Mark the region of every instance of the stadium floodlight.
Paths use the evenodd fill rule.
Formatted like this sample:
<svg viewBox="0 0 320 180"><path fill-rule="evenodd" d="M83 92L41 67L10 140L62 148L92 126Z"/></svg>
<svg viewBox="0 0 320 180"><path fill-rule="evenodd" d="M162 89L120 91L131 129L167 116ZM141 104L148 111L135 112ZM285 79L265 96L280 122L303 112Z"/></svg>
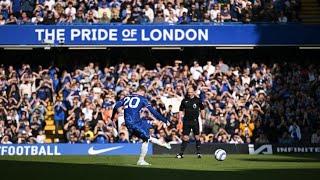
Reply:
<svg viewBox="0 0 320 180"><path fill-rule="evenodd" d="M16 46L18 47L5 47L2 49L7 50L33 50L33 48L31 47L20 47Z"/></svg>
<svg viewBox="0 0 320 180"><path fill-rule="evenodd" d="M183 48L181 47L172 47L168 46L170 47L152 47L151 50L176 50L183 51Z"/></svg>
<svg viewBox="0 0 320 180"><path fill-rule="evenodd" d="M67 49L72 50L105 50L108 48L104 46L73 46L75 47L70 47Z"/></svg>
<svg viewBox="0 0 320 180"><path fill-rule="evenodd" d="M304 50L319 50L320 48L320 46L316 47L312 47L308 46L310 47L306 46L303 46L299 47L299 49Z"/></svg>
<svg viewBox="0 0 320 180"><path fill-rule="evenodd" d="M252 46L219 46L217 47L216 48L216 49L223 50L247 50L245 49L250 50L254 49L254 47Z"/></svg>

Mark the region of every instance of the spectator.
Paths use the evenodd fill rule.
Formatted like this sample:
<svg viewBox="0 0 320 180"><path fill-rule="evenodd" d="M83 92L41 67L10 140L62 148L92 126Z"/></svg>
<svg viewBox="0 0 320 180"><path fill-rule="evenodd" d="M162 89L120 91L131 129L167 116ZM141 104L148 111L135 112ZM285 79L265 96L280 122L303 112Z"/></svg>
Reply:
<svg viewBox="0 0 320 180"><path fill-rule="evenodd" d="M127 24L135 24L136 22L134 18L131 13L127 12L129 13L126 13L126 15L124 19L123 18L122 23Z"/></svg>
<svg viewBox="0 0 320 180"><path fill-rule="evenodd" d="M210 23L211 21L209 13L205 13L203 18L203 22L206 23Z"/></svg>
<svg viewBox="0 0 320 180"><path fill-rule="evenodd" d="M195 66L191 67L190 71L194 80L198 80L203 72L203 69L202 68L197 61L194 61L194 65Z"/></svg>
<svg viewBox="0 0 320 180"><path fill-rule="evenodd" d="M36 1L34 0L22 0L20 1L21 7L21 11L26 13L27 17L32 17L33 12L36 4Z"/></svg>
<svg viewBox="0 0 320 180"><path fill-rule="evenodd" d="M6 21L3 16L4 15L0 14L0 25L5 25Z"/></svg>
<svg viewBox="0 0 320 180"><path fill-rule="evenodd" d="M125 133L122 132L118 135L120 135L119 138L118 143L129 143L128 139L126 138Z"/></svg>
<svg viewBox="0 0 320 180"><path fill-rule="evenodd" d="M217 15L221 13L220 12L219 5L218 4L214 4L213 8L209 11L210 16L211 20L211 21L215 21L216 20L217 22Z"/></svg>
<svg viewBox="0 0 320 180"><path fill-rule="evenodd" d="M169 16L166 16L165 21L166 22L170 24L173 24L178 22L178 19L175 14L173 10L171 9L169 12Z"/></svg>
<svg viewBox="0 0 320 180"><path fill-rule="evenodd" d="M164 15L163 17L163 12L162 11L158 11L156 14L156 16L154 20L155 23L161 23L165 22Z"/></svg>
<svg viewBox="0 0 320 180"><path fill-rule="evenodd" d="M12 0L12 4L11 9L12 7L12 13L15 17L19 17L20 16L21 4L23 3L20 3L20 0Z"/></svg>
<svg viewBox="0 0 320 180"><path fill-rule="evenodd" d="M111 17L111 12L110 8L108 8L106 0L102 0L99 4L98 13L98 18L103 18L104 16L104 20L105 22L108 18L110 21Z"/></svg>
<svg viewBox="0 0 320 180"><path fill-rule="evenodd" d="M231 17L230 12L227 5L225 5L224 7L223 5L223 10L221 10L220 14L222 19L224 22L228 22L231 21Z"/></svg>
<svg viewBox="0 0 320 180"><path fill-rule="evenodd" d="M67 110L64 104L61 100L60 97L57 97L56 100L56 102L54 106L54 117L56 134L58 134L58 130L60 125L62 126L60 127L64 127L64 122L66 118L65 111Z"/></svg>
<svg viewBox="0 0 320 180"><path fill-rule="evenodd" d="M176 8L177 17L179 18L183 16L185 12L186 16L188 13L188 9L184 7L184 4L182 3L180 3L179 7Z"/></svg>
<svg viewBox="0 0 320 180"><path fill-rule="evenodd" d="M20 24L25 24L25 25L30 23L31 22L29 18L30 17L28 17L26 12L22 12L21 17L20 21L19 19Z"/></svg>
<svg viewBox="0 0 320 180"><path fill-rule="evenodd" d="M208 77L213 74L215 73L215 66L212 65L212 61L207 61L207 64L203 67L203 71L204 70L208 72L208 76L207 74Z"/></svg>
<svg viewBox="0 0 320 180"><path fill-rule="evenodd" d="M110 22L114 23L121 22L121 20L119 16L119 10L115 8L112 8L111 13L112 11L111 17L112 17L110 21Z"/></svg>
<svg viewBox="0 0 320 180"><path fill-rule="evenodd" d="M99 23L110 23L110 18L109 18L107 13L105 11L99 21Z"/></svg>
<svg viewBox="0 0 320 180"><path fill-rule="evenodd" d="M288 22L286 15L285 17L283 10L282 12L281 10L280 15L278 18L278 22L281 23L287 23L287 20Z"/></svg>
<svg viewBox="0 0 320 180"><path fill-rule="evenodd" d="M192 4L191 6L191 10L189 12L189 16L191 20L191 22L199 22L201 19L199 10L197 9L195 4Z"/></svg>
<svg viewBox="0 0 320 180"><path fill-rule="evenodd" d="M233 134L233 136L229 142L231 144L243 144L244 142L241 138L240 136L235 134L234 136Z"/></svg>
<svg viewBox="0 0 320 180"><path fill-rule="evenodd" d="M43 20L43 24L49 25L56 24L56 20L52 11L48 11L47 13L48 14L44 16Z"/></svg>
<svg viewBox="0 0 320 180"><path fill-rule="evenodd" d="M312 134L311 141L312 144L319 144L320 142L320 130L318 130Z"/></svg>
<svg viewBox="0 0 320 180"><path fill-rule="evenodd" d="M282 136L279 140L279 143L284 144L289 144L293 143L293 139L291 138L287 132L284 132Z"/></svg>
<svg viewBox="0 0 320 180"><path fill-rule="evenodd" d="M6 24L17 24L17 19L12 13L11 15L10 13L9 18L6 22Z"/></svg>
<svg viewBox="0 0 320 180"><path fill-rule="evenodd" d="M75 18L76 10L73 6L73 4L70 0L68 3L68 4L67 8L66 8L64 13L68 16L71 16L74 20ZM49 9L50 11L50 8Z"/></svg>
<svg viewBox="0 0 320 180"><path fill-rule="evenodd" d="M149 4L146 4L145 7L144 12L147 19L147 22L153 23L154 19L154 11L150 8Z"/></svg>
<svg viewBox="0 0 320 180"><path fill-rule="evenodd" d="M10 0L3 0L1 1L0 2L0 14L5 18L3 19L7 19L9 17L9 13L11 8L11 4Z"/></svg>
<svg viewBox="0 0 320 180"><path fill-rule="evenodd" d="M36 12L34 17L31 19L31 23L36 24L41 24L43 22L43 18L40 16L40 12Z"/></svg>
<svg viewBox="0 0 320 180"><path fill-rule="evenodd" d="M296 124L298 123L294 122L293 123L289 128L289 132L291 136L294 141L300 141L301 139L301 134L300 127Z"/></svg>
<svg viewBox="0 0 320 180"><path fill-rule="evenodd" d="M9 136L4 136L1 141L1 144L11 144L13 143L9 140Z"/></svg>
<svg viewBox="0 0 320 180"><path fill-rule="evenodd" d="M73 22L73 23L80 24L85 22L84 17L84 15L83 10L78 10L75 16L75 18Z"/></svg>
<svg viewBox="0 0 320 180"><path fill-rule="evenodd" d="M223 23L224 22L223 18L222 18L220 13L218 13L216 19L214 19L214 22L217 23Z"/></svg>
<svg viewBox="0 0 320 180"><path fill-rule="evenodd" d="M89 12L88 10L87 18L86 19L86 23L98 23L98 21L94 15L94 12L90 10Z"/></svg>
<svg viewBox="0 0 320 180"><path fill-rule="evenodd" d="M175 9L173 8L173 4L170 2L167 3L167 8L163 10L164 16L165 18L172 17L176 17L177 19L177 14Z"/></svg>
<svg viewBox="0 0 320 180"><path fill-rule="evenodd" d="M178 23L181 24L189 24L190 22L190 18L188 17L186 12L183 12L183 15L180 17L179 18Z"/></svg>
<svg viewBox="0 0 320 180"><path fill-rule="evenodd" d="M53 11L55 4L56 3L55 0L44 0L43 5L48 7L48 10ZM71 3L72 5L72 2Z"/></svg>
<svg viewBox="0 0 320 180"><path fill-rule="evenodd" d="M39 143L44 143L46 138L46 134L45 136L44 131L39 131L39 134L37 135L36 142Z"/></svg>
<svg viewBox="0 0 320 180"><path fill-rule="evenodd" d="M62 3L57 3L54 7L54 9L52 10L54 13L55 17L62 16L60 15L65 14L65 10L64 10L62 5L60 4ZM67 13L67 16L71 16L71 13ZM66 11L68 9L67 7Z"/></svg>

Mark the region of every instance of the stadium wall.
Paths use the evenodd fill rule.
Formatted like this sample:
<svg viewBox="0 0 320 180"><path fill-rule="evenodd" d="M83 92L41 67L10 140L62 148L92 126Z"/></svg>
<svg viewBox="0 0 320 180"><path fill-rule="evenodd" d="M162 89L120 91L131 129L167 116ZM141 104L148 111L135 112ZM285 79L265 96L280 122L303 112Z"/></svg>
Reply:
<svg viewBox="0 0 320 180"><path fill-rule="evenodd" d="M136 155L140 154L140 150L141 146L140 144L116 143L114 144L37 144L33 145L29 144L16 144L8 145L0 144L0 156L9 155L37 155L49 156L72 155ZM148 152L149 156L153 151L152 146L149 146Z"/></svg>
<svg viewBox="0 0 320 180"><path fill-rule="evenodd" d="M285 25L273 24L251 24L245 25L235 24L211 25L203 24L179 25L181 26L165 25L159 25L63 25L13 25L0 27L0 47L22 46L43 47L51 46L58 47L104 46L108 47L145 46L239 46L320 46L320 36L317 35L320 30L320 25L312 25L290 24Z"/></svg>
<svg viewBox="0 0 320 180"><path fill-rule="evenodd" d="M229 154L271 154L294 153L320 153L320 144L294 144L296 145L286 144L229 144L217 143L213 143L211 144L203 144L201 147L201 152L204 154L214 154L215 150L219 149L223 149ZM168 150L162 147L155 145L153 147L153 154L175 154L179 152L180 150L180 145L172 145L172 149ZM189 144L185 151L185 154L195 154L196 150L194 144Z"/></svg>
<svg viewBox="0 0 320 180"><path fill-rule="evenodd" d="M20 155L47 156L74 155L139 155L140 153L141 144L114 143L116 144L37 144L33 145L29 144L16 144L8 145L0 144L0 156L15 155ZM203 154L212 154L218 149L223 149L229 154L272 154L295 153L320 153L320 144L291 145L279 144L227 144L217 143L210 144L202 144L201 150ZM174 154L178 153L180 149L180 145L172 145L172 149L168 150L163 147L156 145L149 144L148 155L157 154ZM192 143L186 148L185 154L195 154L195 147Z"/></svg>

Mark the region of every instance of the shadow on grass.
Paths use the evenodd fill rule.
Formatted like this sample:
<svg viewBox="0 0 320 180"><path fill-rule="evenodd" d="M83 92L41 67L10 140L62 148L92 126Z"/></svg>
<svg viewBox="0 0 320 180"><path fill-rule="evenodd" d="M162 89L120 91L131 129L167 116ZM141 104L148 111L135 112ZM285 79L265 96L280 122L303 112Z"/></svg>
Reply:
<svg viewBox="0 0 320 180"><path fill-rule="evenodd" d="M284 158L278 159L265 159L255 158L251 158L249 159L241 159L241 161L256 162L275 162L273 163L282 162L297 162L301 163L312 162L320 162L318 159L282 159Z"/></svg>
<svg viewBox="0 0 320 180"><path fill-rule="evenodd" d="M318 154L281 154L282 158L277 158L267 159L255 157L252 156L251 158L245 158L241 159L242 161L257 162L297 162L301 163L308 162L320 162L320 155ZM260 156L262 155L257 155Z"/></svg>
<svg viewBox="0 0 320 180"><path fill-rule="evenodd" d="M220 179L235 179L239 180L243 179L247 180L254 179L298 179L320 179L319 169L302 169L304 170L292 169L251 170L239 171L204 171L188 170L166 169L162 169L143 167L134 167L116 166L97 164L74 164L58 163L38 162L18 161L0 160L1 179L30 179L35 180L39 179L43 180L52 179L61 179L65 180L70 179L70 180L77 179L77 180L84 179L109 179L113 178L129 180L143 180L145 179L150 180L168 180L172 179L177 180L183 179L184 180L190 179L194 180L199 179L199 180Z"/></svg>

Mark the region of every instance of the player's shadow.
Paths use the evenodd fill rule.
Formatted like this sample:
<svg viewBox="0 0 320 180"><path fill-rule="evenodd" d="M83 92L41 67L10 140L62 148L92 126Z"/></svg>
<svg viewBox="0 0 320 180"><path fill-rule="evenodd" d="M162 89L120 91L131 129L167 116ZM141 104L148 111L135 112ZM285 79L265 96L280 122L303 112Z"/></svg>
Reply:
<svg viewBox="0 0 320 180"><path fill-rule="evenodd" d="M116 166L97 164L82 164L60 163L37 162L19 161L0 160L1 179L31 179L35 180L52 179L71 179L69 180L78 179L76 180L85 179L116 179L123 180L121 179L134 180L168 180L172 179L177 180L200 179L198 180L221 179L244 179L248 180L252 179L256 180L257 179L300 179L304 178L311 179L320 179L319 168L298 170L299 169L279 169L257 170L229 171L214 171L215 167L212 167L213 171L186 170L170 169L163 169L148 167L136 167Z"/></svg>

